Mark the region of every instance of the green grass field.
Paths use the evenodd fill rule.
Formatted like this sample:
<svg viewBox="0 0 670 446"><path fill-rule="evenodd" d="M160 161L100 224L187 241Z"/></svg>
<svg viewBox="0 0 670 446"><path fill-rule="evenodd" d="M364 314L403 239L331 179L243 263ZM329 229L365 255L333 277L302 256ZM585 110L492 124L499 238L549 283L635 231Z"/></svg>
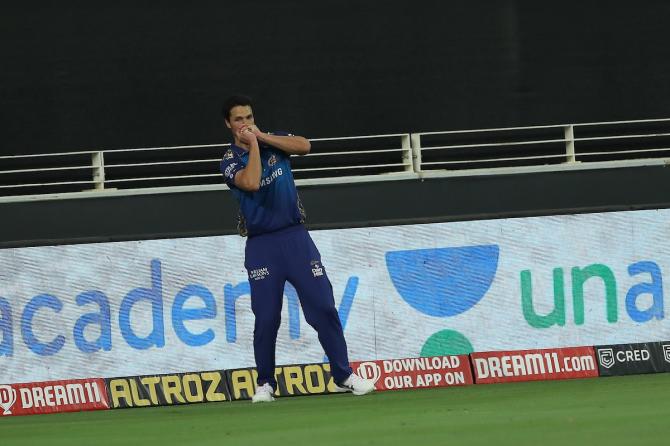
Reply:
<svg viewBox="0 0 670 446"><path fill-rule="evenodd" d="M612 445L666 444L670 435L670 373L610 378L488 385L456 388L387 392L358 397L349 394L278 399L275 403L253 405L249 402L197 404L193 405L3 418L0 422L0 446L27 445L143 445L309 445L488 445L579 445L589 443Z"/></svg>

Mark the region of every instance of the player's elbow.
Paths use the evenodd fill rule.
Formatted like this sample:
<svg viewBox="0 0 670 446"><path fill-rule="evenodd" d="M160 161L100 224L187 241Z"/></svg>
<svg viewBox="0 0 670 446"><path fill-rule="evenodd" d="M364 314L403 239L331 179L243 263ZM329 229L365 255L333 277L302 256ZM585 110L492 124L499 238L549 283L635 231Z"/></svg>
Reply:
<svg viewBox="0 0 670 446"><path fill-rule="evenodd" d="M299 154L301 155L305 155L310 153L311 149L311 145L310 141L303 137L299 148Z"/></svg>
<svg viewBox="0 0 670 446"><path fill-rule="evenodd" d="M241 188L246 191L249 192L257 192L260 188L260 182L254 181L248 181L243 184Z"/></svg>
<svg viewBox="0 0 670 446"><path fill-rule="evenodd" d="M235 184L238 188L243 190L247 192L257 192L260 188L260 178L255 179L251 178L244 171L240 171L235 177Z"/></svg>

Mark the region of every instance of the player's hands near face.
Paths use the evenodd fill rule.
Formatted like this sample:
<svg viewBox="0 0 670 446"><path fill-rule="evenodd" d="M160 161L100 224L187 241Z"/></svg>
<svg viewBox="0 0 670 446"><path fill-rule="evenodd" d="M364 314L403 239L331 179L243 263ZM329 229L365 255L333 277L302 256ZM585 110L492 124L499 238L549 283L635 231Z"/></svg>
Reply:
<svg viewBox="0 0 670 446"><path fill-rule="evenodd" d="M262 133L258 127L254 124L251 125L246 128L252 129L251 130L257 137Z"/></svg>
<svg viewBox="0 0 670 446"><path fill-rule="evenodd" d="M252 126L244 126L238 133L239 140L246 144L250 144L255 141L257 141L257 137L252 128Z"/></svg>

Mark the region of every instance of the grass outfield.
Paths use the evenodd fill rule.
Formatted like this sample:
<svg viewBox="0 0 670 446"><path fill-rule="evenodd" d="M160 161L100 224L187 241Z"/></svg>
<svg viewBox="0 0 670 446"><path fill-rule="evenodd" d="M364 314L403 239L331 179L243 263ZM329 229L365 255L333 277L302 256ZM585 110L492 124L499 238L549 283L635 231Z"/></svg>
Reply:
<svg viewBox="0 0 670 446"><path fill-rule="evenodd" d="M249 402L199 404L179 406L0 418L0 446L27 445L143 445L305 445L432 445L436 444L499 445L538 444L542 446L594 443L612 445L667 444L670 432L670 374L634 376L576 380L485 385L465 387L376 393L365 397L355 397L349 394L277 399L275 403L253 405Z"/></svg>

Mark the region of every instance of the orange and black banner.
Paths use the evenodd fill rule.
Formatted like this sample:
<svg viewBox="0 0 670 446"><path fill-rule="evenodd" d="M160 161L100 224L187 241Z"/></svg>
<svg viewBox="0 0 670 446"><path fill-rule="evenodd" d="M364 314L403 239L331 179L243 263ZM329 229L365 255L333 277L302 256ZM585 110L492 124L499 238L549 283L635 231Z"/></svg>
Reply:
<svg viewBox="0 0 670 446"><path fill-rule="evenodd" d="M229 401L230 397L226 381L226 371L210 371L204 372L184 373L112 378L105 379L111 408L120 408L188 404L192 403Z"/></svg>
<svg viewBox="0 0 670 446"><path fill-rule="evenodd" d="M275 377L277 381L276 397L338 393L330 372L330 365L326 363L317 363L315 364L304 364L280 366L275 368ZM257 372L255 368L245 368L243 369L226 370L226 377L230 392L230 397L233 401L249 399L254 394L256 387Z"/></svg>

